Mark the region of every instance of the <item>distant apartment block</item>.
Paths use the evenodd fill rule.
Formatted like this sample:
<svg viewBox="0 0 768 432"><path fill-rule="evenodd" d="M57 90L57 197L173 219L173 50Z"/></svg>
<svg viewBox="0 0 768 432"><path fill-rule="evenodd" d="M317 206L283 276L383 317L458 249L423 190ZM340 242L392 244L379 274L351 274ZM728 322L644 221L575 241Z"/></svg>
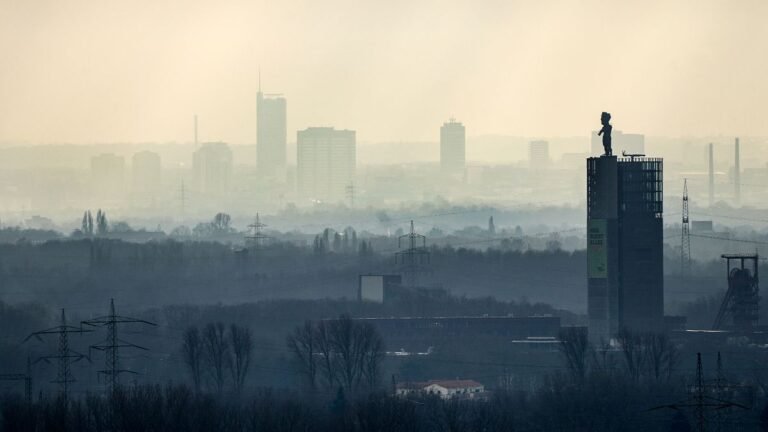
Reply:
<svg viewBox="0 0 768 432"><path fill-rule="evenodd" d="M278 94L265 94L259 91L257 95L257 172L259 176L277 179L283 181L286 177L286 168L287 128L286 99Z"/></svg>
<svg viewBox="0 0 768 432"><path fill-rule="evenodd" d="M214 142L210 143L204 143L193 155L193 177L196 190L202 194L212 196L223 196L228 193L232 176L233 162L232 152L227 144L219 142Z"/></svg>
<svg viewBox="0 0 768 432"><path fill-rule="evenodd" d="M466 145L465 128L463 124L451 118L448 122L444 123L440 130L440 157L441 169L444 174L453 175L463 175L466 164Z"/></svg>
<svg viewBox="0 0 768 432"><path fill-rule="evenodd" d="M550 163L549 144L547 141L539 140L529 142L529 166L532 168L544 168L548 167Z"/></svg>
<svg viewBox="0 0 768 432"><path fill-rule="evenodd" d="M322 202L338 202L344 200L347 186L354 181L356 169L356 132L349 130L336 130L331 127L313 127L297 132L297 187L300 198L305 201Z"/></svg>

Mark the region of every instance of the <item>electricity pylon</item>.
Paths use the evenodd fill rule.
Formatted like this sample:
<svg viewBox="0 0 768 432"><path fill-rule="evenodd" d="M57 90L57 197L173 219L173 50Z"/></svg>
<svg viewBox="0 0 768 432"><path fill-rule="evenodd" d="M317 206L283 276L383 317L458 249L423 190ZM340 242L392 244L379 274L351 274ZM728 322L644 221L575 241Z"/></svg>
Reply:
<svg viewBox="0 0 768 432"><path fill-rule="evenodd" d="M84 321L81 324L96 327L104 327L107 331L106 339L100 344L93 345L89 348L105 352L105 368L97 372L105 376L106 391L108 395L115 391L119 385L119 375L123 373L130 373L135 374L136 372L120 368L119 353L119 348L135 348L147 351L148 349L131 343L118 338L118 324L137 323L156 326L154 323L144 320L129 317L119 316L115 314L114 300L110 298L110 307L108 315Z"/></svg>
<svg viewBox="0 0 768 432"><path fill-rule="evenodd" d="M70 349L68 335L71 333L84 333L93 331L91 330L85 330L79 327L69 326L66 323L65 309L61 309L61 321L59 326L54 327L44 330L31 333L25 340L25 342L33 337L41 341L43 335L53 334L58 336L58 345L57 354L38 357L34 363L42 361L49 363L54 358L58 364L57 379L50 382L59 384L62 397L67 401L70 384L76 381L71 373L70 364L82 360L84 357L90 361L88 357L75 351Z"/></svg>

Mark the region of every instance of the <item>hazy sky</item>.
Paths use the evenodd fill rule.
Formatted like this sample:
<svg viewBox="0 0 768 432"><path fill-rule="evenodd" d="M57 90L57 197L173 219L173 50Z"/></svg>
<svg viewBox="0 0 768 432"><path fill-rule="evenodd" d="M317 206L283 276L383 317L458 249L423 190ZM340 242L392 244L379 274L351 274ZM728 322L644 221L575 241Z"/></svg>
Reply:
<svg viewBox="0 0 768 432"><path fill-rule="evenodd" d="M315 124L357 129L359 141L408 140L438 140L440 123L453 116L466 124L470 135L493 133L533 136L582 135L599 126L600 111L609 110L618 129L655 135L693 135L716 134L768 135L768 58L766 54L768 1L427 1L405 0L373 1L185 1L0 0L0 141L51 142L183 141L192 140L192 116L199 114L201 139L243 143L255 142L255 98L260 64L264 91L284 93L288 100L289 140L295 140L295 130Z"/></svg>

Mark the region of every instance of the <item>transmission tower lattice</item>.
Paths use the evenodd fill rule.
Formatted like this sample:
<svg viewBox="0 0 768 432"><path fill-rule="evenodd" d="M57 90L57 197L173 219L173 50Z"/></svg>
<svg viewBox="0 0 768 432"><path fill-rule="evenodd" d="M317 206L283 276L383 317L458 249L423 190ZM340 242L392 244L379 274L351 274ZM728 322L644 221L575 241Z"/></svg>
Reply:
<svg viewBox="0 0 768 432"><path fill-rule="evenodd" d="M410 220L410 233L398 237L398 248L402 248L404 242L408 245L407 249L395 253L396 263L400 265L406 280L407 285L413 287L417 286L419 273L422 271L422 265L429 264L430 254L426 247L426 237L415 232L413 220Z"/></svg>
<svg viewBox="0 0 768 432"><path fill-rule="evenodd" d="M106 328L107 333L106 338L101 344L91 346L90 349L101 351L105 352L105 368L97 373L105 375L105 381L107 394L111 394L119 385L119 375L123 373L129 373L136 374L136 372L120 368L119 353L119 348L135 348L147 351L148 349L119 339L118 334L118 324L139 323L153 326L157 325L148 321L135 318L119 316L115 314L114 300L110 298L110 307L108 315L88 320L82 322L83 325Z"/></svg>
<svg viewBox="0 0 768 432"><path fill-rule="evenodd" d="M681 277L684 279L690 276L691 266L690 234L689 211L689 202L687 184L687 178L684 181L684 187L682 201L682 227L681 250Z"/></svg>
<svg viewBox="0 0 768 432"><path fill-rule="evenodd" d="M60 325L44 330L31 333L25 340L25 342L33 337L42 341L42 336L50 334L58 335L58 345L57 354L38 357L34 363L42 361L48 363L52 360L56 360L58 364L57 379L50 382L59 384L60 388L60 393L65 400L68 398L70 384L76 381L72 375L70 365L85 358L91 360L84 355L70 349L68 335L71 333L86 333L93 330L85 330L79 327L69 326L66 323L66 317L64 309L62 309Z"/></svg>
<svg viewBox="0 0 768 432"><path fill-rule="evenodd" d="M691 397L678 403L659 406L650 409L650 411L667 408L675 410L687 409L692 410L695 417L696 425L695 430L699 432L706 431L708 411L716 412L730 408L740 408L746 410L750 408L741 404L720 399L720 393L715 397L709 395L712 391L711 386L705 384L703 377L703 370L701 357L701 353L697 353L697 360L696 375Z"/></svg>
<svg viewBox="0 0 768 432"><path fill-rule="evenodd" d="M271 239L272 237L264 234L262 230L268 226L260 221L260 217L258 211L254 223L247 226L251 231L250 235L246 236L246 239L251 241L256 249L260 249L262 245Z"/></svg>

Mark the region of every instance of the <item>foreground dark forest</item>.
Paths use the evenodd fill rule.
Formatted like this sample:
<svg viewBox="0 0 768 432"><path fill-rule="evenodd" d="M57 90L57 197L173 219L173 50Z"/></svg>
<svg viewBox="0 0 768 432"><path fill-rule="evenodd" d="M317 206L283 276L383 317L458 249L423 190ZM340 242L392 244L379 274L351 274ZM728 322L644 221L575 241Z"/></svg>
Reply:
<svg viewBox="0 0 768 432"><path fill-rule="evenodd" d="M124 376L118 392L107 392L97 371L103 368L104 354L90 348L104 343L104 328L69 337L70 348L89 357L72 364L73 381L67 402L57 398L56 363L35 362L29 369L35 386L29 406L18 382L1 382L3 430L242 430L341 431L394 430L433 431L517 430L528 431L568 430L591 431L692 430L696 418L691 411L652 408L689 400L695 387L695 353L703 352L707 383L719 376L715 369L717 353L722 352L729 389L707 394L739 401L741 408L729 408L719 417L707 412L709 424L728 425L724 430L755 430L761 425L768 372L762 365L768 360L759 345L735 338L660 338L656 335L629 335L620 346L591 346L579 338L587 321L580 312L585 300L584 251L561 251L555 240L544 250L529 250L522 241L509 240L489 249L444 246L428 248L430 259L417 276L428 292L379 304L357 301L357 275L400 273L391 239L369 241L325 231L306 247L285 241L250 250L216 242L164 240L136 244L102 237L0 245L0 283L5 301L0 302L0 373L23 373L27 360L48 356L57 349L57 339L26 340L31 333L60 324L61 308L66 309L67 324L77 326L107 312L110 298L114 298L118 313L154 324L120 327L120 339L147 350L121 350L120 366L139 374ZM386 317L552 317L572 333L559 335L564 344L516 344L509 337L489 334L421 334L379 335L356 323L348 347L361 347L357 369L346 370L343 362L330 366L305 359L332 358L342 345L342 330L322 330L332 322ZM723 270L720 262L696 262L695 276L684 281L667 274L668 312L686 314L690 328L709 328L722 298ZM396 383L456 378L478 380L488 391L483 400L445 400L425 395L393 396ZM305 355L308 341L318 347L321 356ZM678 268L672 258L666 268Z"/></svg>
<svg viewBox="0 0 768 432"><path fill-rule="evenodd" d="M404 398L391 396L382 391L364 395L347 395L341 390L332 395L261 390L238 399L196 393L189 387L176 385L124 387L106 398L95 394L64 402L61 398L46 398L27 404L20 397L4 397L0 403L0 430L7 431L202 431L268 431L273 432L320 431L451 431L672 431L679 432L695 430L695 410L652 409L688 397L681 384L633 382L625 376L595 372L579 382L564 375L552 375L541 389L533 393L498 390L485 401L445 400L432 396ZM768 429L768 411L760 406L748 410L726 409L717 414L706 412L708 430L751 431Z"/></svg>

